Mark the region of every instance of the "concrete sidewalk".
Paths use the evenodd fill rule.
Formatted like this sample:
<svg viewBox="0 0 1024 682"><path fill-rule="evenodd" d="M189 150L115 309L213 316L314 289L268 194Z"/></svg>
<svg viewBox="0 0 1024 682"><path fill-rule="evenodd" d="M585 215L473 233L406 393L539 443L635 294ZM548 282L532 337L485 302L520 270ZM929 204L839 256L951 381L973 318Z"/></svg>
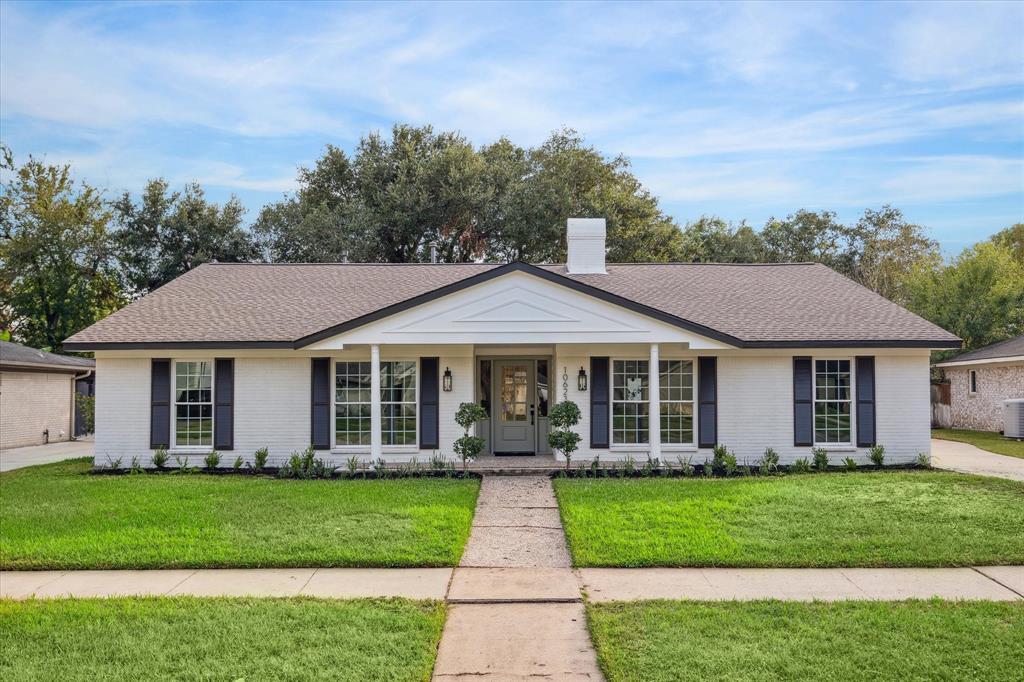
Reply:
<svg viewBox="0 0 1024 682"><path fill-rule="evenodd" d="M94 457L94 443L91 436L74 441L66 441L55 443L2 450L0 454L0 471L6 471L19 468L83 457Z"/></svg>
<svg viewBox="0 0 1024 682"><path fill-rule="evenodd" d="M854 568L810 569L648 568L644 569L517 567L398 569L206 569L39 571L0 571L0 598L19 599L32 598L190 595L195 596L248 596L263 597L314 596L330 598L387 597L441 600L454 604L542 603L573 603L587 600L596 602L653 599L733 600L891 600L939 598L958 599L1013 600L1024 598L1024 565L965 568Z"/></svg>
<svg viewBox="0 0 1024 682"><path fill-rule="evenodd" d="M938 439L931 439L932 466L963 473L1006 478L1011 480L1024 481L1024 459L994 453L980 449L968 443Z"/></svg>

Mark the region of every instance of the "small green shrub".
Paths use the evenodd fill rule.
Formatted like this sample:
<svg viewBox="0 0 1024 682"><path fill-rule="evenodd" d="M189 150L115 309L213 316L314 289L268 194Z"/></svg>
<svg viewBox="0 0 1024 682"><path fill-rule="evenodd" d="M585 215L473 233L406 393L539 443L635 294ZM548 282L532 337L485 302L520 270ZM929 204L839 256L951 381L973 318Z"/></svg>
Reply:
<svg viewBox="0 0 1024 682"><path fill-rule="evenodd" d="M790 472L792 473L799 474L808 473L812 471L811 465L807 458L797 458L790 467Z"/></svg>
<svg viewBox="0 0 1024 682"><path fill-rule="evenodd" d="M844 464L846 471L855 471L858 467L857 462L851 457L846 457L844 460Z"/></svg>
<svg viewBox="0 0 1024 682"><path fill-rule="evenodd" d="M916 465L918 468L929 469L932 467L931 457L930 454L923 452L919 452L916 459Z"/></svg>
<svg viewBox="0 0 1024 682"><path fill-rule="evenodd" d="M636 469L636 464L635 460L632 455L627 454L623 461L623 476L631 476L635 473Z"/></svg>
<svg viewBox="0 0 1024 682"><path fill-rule="evenodd" d="M255 451L254 456L253 468L256 473L261 472L265 467L269 457L269 450L266 446Z"/></svg>
<svg viewBox="0 0 1024 682"><path fill-rule="evenodd" d="M869 449L869 457L872 463L879 467L883 466L885 458L885 448L881 445L875 445Z"/></svg>
<svg viewBox="0 0 1024 682"><path fill-rule="evenodd" d="M133 456L131 460L130 469L130 474L144 474L145 472L141 464L139 457Z"/></svg>
<svg viewBox="0 0 1024 682"><path fill-rule="evenodd" d="M704 477L709 478L713 477L714 469L714 465L712 460L706 459L702 466L702 473Z"/></svg>
<svg viewBox="0 0 1024 682"><path fill-rule="evenodd" d="M595 478L597 478L599 474L600 470L600 461L599 456L595 456L590 464L590 475Z"/></svg>
<svg viewBox="0 0 1024 682"><path fill-rule="evenodd" d="M384 479L388 478L390 473L386 460L379 458L373 462L373 468L377 478Z"/></svg>
<svg viewBox="0 0 1024 682"><path fill-rule="evenodd" d="M346 469L350 478L354 478L357 474L360 466L360 459L356 456L349 456L346 461Z"/></svg>
<svg viewBox="0 0 1024 682"><path fill-rule="evenodd" d="M169 456L166 448L158 447L152 456L152 464L158 469L164 469L168 461Z"/></svg>
<svg viewBox="0 0 1024 682"><path fill-rule="evenodd" d="M184 474L189 472L188 460L187 456L185 457L175 455L175 460L177 465L178 473Z"/></svg>
<svg viewBox="0 0 1024 682"><path fill-rule="evenodd" d="M730 451L723 458L723 466L726 476L733 476L738 470L738 463L735 454Z"/></svg>
<svg viewBox="0 0 1024 682"><path fill-rule="evenodd" d="M82 418L82 424L86 433L91 434L95 432L95 397L81 394L75 392L75 402Z"/></svg>
<svg viewBox="0 0 1024 682"><path fill-rule="evenodd" d="M767 474L772 474L778 471L779 455L773 448L769 447L765 449L765 450L759 464L762 473Z"/></svg>
<svg viewBox="0 0 1024 682"><path fill-rule="evenodd" d="M232 465L235 472L240 472L244 465L244 458L240 455L237 456Z"/></svg>
<svg viewBox="0 0 1024 682"><path fill-rule="evenodd" d="M108 455L106 456L107 464L107 468L112 470L116 470L121 469L123 461L121 457L114 459Z"/></svg>
<svg viewBox="0 0 1024 682"><path fill-rule="evenodd" d="M679 464L680 470L682 476L691 476L694 471L694 467L692 464L692 456L688 455L686 456L677 456L677 463Z"/></svg>
<svg viewBox="0 0 1024 682"><path fill-rule="evenodd" d="M217 468L220 462L221 456L215 449L208 454L204 458L204 465L207 470L213 470Z"/></svg>
<svg viewBox="0 0 1024 682"><path fill-rule="evenodd" d="M712 462L713 468L720 469L724 468L725 464L725 458L731 453L724 444L719 444L713 447L712 453L713 455Z"/></svg>
<svg viewBox="0 0 1024 682"><path fill-rule="evenodd" d="M824 448L816 447L812 449L813 463L815 469L819 471L825 471L829 464L828 451Z"/></svg>

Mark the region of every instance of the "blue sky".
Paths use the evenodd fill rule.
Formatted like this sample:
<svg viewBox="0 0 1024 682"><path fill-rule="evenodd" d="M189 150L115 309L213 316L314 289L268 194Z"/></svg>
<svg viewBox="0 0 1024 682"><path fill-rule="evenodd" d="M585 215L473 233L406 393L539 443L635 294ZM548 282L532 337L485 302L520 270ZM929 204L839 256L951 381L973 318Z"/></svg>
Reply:
<svg viewBox="0 0 1024 682"><path fill-rule="evenodd" d="M295 167L312 163L328 142L350 150L362 134L405 122L458 130L479 145L505 135L521 145L535 145L560 126L574 127L603 152L630 156L637 175L680 223L706 213L755 223L802 208L835 210L851 221L866 208L891 203L925 226L950 254L1024 217L1024 3L832 4L406 4L4 3L0 6L0 137L22 160L28 153L73 165L79 176L115 195L160 175L177 185L197 179L217 201L239 195L253 219L260 206L295 188Z"/></svg>

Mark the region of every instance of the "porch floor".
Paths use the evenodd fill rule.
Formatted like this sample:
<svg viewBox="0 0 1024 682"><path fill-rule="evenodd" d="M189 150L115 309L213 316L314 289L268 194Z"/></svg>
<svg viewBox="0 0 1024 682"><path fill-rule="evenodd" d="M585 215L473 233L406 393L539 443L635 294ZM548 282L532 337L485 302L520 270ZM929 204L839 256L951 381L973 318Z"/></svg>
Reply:
<svg viewBox="0 0 1024 682"><path fill-rule="evenodd" d="M550 472L564 468L564 462L558 462L553 455L517 456L505 456L481 455L468 466L469 470L479 473L509 475L525 475Z"/></svg>

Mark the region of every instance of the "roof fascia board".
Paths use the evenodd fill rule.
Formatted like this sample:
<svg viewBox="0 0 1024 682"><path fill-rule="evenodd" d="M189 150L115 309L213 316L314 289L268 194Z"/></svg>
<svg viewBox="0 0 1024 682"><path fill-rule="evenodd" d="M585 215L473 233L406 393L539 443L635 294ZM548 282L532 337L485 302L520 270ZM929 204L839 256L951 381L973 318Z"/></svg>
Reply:
<svg viewBox="0 0 1024 682"><path fill-rule="evenodd" d="M1018 356L1008 356L957 361L956 360L937 363L934 365L937 367L945 367L968 366L990 364L1002 364L1020 362L1024 362L1024 355Z"/></svg>

